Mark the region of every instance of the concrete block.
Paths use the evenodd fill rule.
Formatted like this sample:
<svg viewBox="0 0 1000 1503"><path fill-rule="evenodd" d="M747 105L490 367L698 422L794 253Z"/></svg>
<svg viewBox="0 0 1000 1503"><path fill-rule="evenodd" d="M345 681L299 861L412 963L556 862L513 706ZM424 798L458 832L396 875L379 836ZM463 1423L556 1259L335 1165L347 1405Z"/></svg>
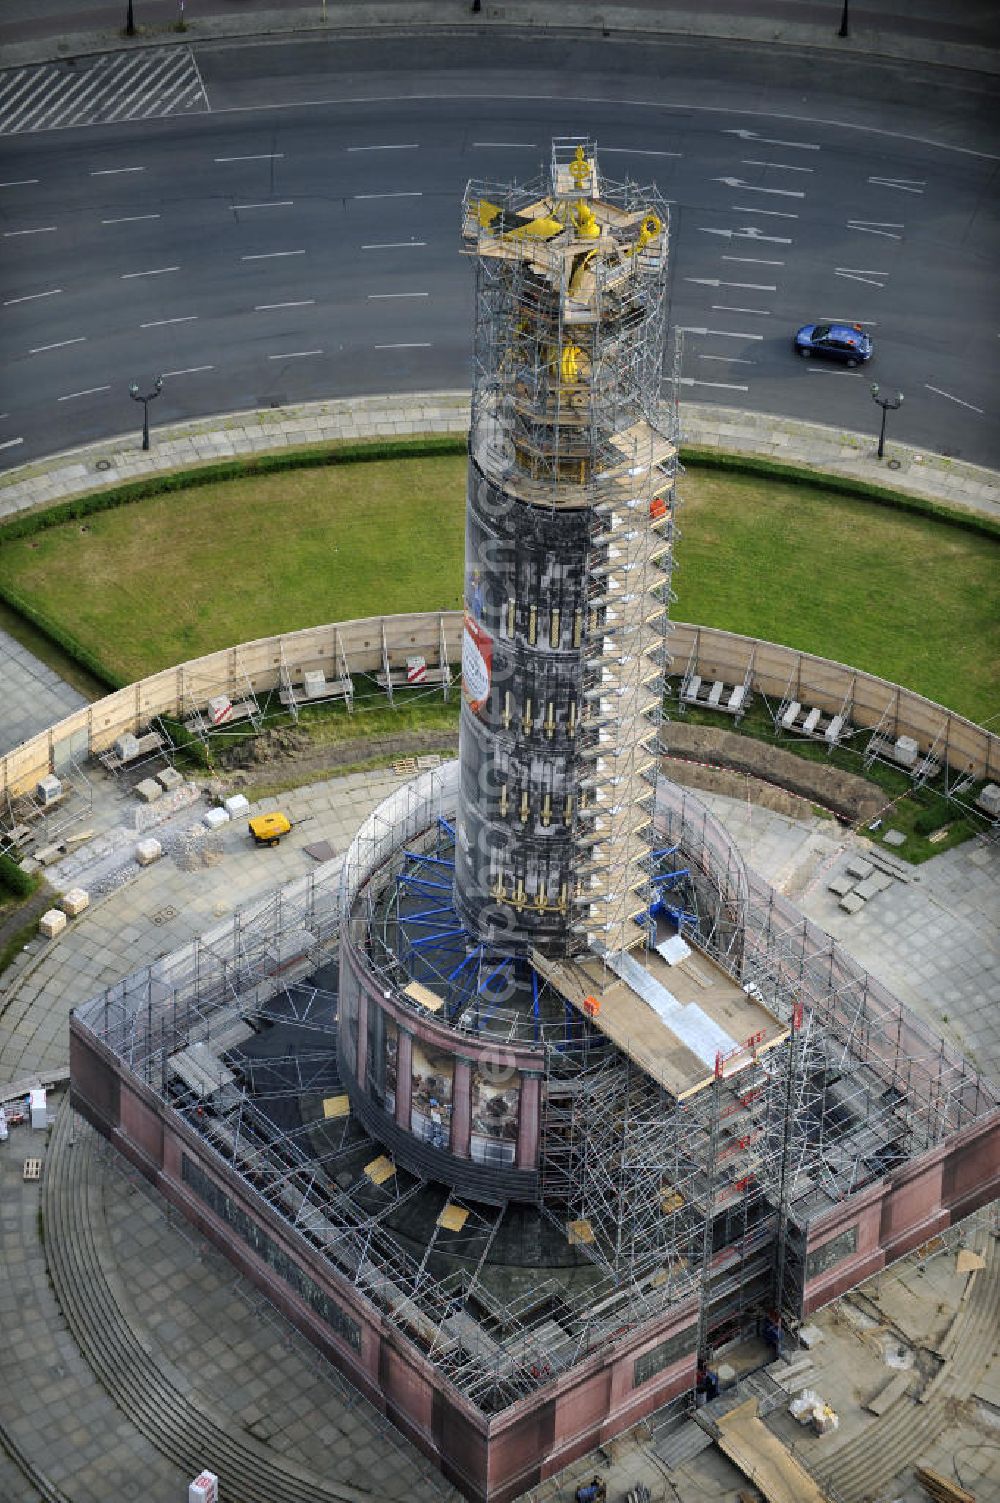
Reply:
<svg viewBox="0 0 1000 1503"><path fill-rule="evenodd" d="M993 818L1000 817L1000 785L993 783L987 783L976 799L976 805Z"/></svg>
<svg viewBox="0 0 1000 1503"><path fill-rule="evenodd" d="M149 777L136 784L135 791L136 795L146 803L152 803L161 798L164 790L160 783L155 778Z"/></svg>
<svg viewBox="0 0 1000 1503"><path fill-rule="evenodd" d="M67 927L67 919L65 914L57 909L50 909L41 915L38 925L38 931L44 938L54 938Z"/></svg>
<svg viewBox="0 0 1000 1503"><path fill-rule="evenodd" d="M894 747L893 755L896 762L905 767L913 767L916 762L919 750L918 742L913 738L905 735L897 738Z"/></svg>
<svg viewBox="0 0 1000 1503"><path fill-rule="evenodd" d="M877 895L882 889L880 874L876 874L857 884L855 891L857 895L866 901Z"/></svg>
<svg viewBox="0 0 1000 1503"><path fill-rule="evenodd" d="M140 866L148 866L154 862L162 856L162 847L159 841L153 838L147 838L137 843L135 850L135 858Z"/></svg>
<svg viewBox="0 0 1000 1503"><path fill-rule="evenodd" d="M90 905L89 893L85 889L78 887L74 887L66 892L59 901L59 907L69 917L76 917Z"/></svg>
<svg viewBox="0 0 1000 1503"><path fill-rule="evenodd" d="M906 840L906 836L904 832L892 829L886 831L883 836L883 840L886 845L897 848L903 846Z"/></svg>
<svg viewBox="0 0 1000 1503"><path fill-rule="evenodd" d="M225 799L223 807L230 817L234 818L245 815L249 809L249 802L245 795L238 793Z"/></svg>
<svg viewBox="0 0 1000 1503"><path fill-rule="evenodd" d="M202 818L203 825L210 830L217 830L230 821L230 813L224 808L214 808L206 811Z"/></svg>
<svg viewBox="0 0 1000 1503"><path fill-rule="evenodd" d="M837 876L828 883L828 889L838 897L842 897L852 890L855 884L856 878L845 873Z"/></svg>
<svg viewBox="0 0 1000 1503"><path fill-rule="evenodd" d="M840 908L849 914L854 915L865 906L865 899L852 891L847 894L841 899L839 904Z"/></svg>
<svg viewBox="0 0 1000 1503"><path fill-rule="evenodd" d="M156 780L165 791L171 791L184 783L184 776L169 764L155 774Z"/></svg>
<svg viewBox="0 0 1000 1503"><path fill-rule="evenodd" d="M863 880L871 876L874 869L871 863L859 857L853 857L845 864L845 871L856 879Z"/></svg>

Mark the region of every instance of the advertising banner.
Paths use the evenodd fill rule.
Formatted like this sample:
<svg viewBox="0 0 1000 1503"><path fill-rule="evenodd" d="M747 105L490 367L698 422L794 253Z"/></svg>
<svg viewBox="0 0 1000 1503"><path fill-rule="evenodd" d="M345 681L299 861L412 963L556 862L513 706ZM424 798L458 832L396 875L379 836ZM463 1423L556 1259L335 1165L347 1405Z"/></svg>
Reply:
<svg viewBox="0 0 1000 1503"><path fill-rule="evenodd" d="M474 713L481 714L489 696L492 670L492 636L467 610L465 615L462 660L462 680L464 697Z"/></svg>

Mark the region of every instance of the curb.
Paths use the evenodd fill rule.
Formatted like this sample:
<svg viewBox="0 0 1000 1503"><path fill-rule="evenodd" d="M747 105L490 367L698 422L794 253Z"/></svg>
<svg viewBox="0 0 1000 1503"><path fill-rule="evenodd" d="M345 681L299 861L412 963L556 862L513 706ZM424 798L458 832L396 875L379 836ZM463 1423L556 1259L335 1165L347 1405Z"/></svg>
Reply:
<svg viewBox="0 0 1000 1503"><path fill-rule="evenodd" d="M155 46L199 46L216 42L286 40L292 34L313 39L322 35L441 32L535 31L598 36L610 42L633 39L666 43L684 37L765 47L828 51L869 60L873 58L992 74L1000 74L1000 51L984 46L908 36L905 30L878 30L860 25L846 38L839 37L832 14L827 25L749 17L738 5L730 14L710 15L695 9L665 13L654 8L612 3L600 5L565 0L558 6L535 3L487 3L475 14L467 0L386 0L381 3L339 5L335 4L317 21L315 4L297 11L261 11L245 17L220 15L189 22L181 33L171 25L128 38L119 30L81 32L8 44L0 49L0 68Z"/></svg>
<svg viewBox="0 0 1000 1503"><path fill-rule="evenodd" d="M470 405L467 393L445 391L309 402L278 410L254 409L186 421L154 430L154 447L144 454L134 433L118 435L0 473L0 520L127 482L216 460L343 441L467 433ZM1000 518L1000 472L893 442L886 443L887 468L875 467L875 436L784 417L735 409L684 403L678 409L682 445L715 449L722 453L798 465L821 475L875 482L959 510Z"/></svg>

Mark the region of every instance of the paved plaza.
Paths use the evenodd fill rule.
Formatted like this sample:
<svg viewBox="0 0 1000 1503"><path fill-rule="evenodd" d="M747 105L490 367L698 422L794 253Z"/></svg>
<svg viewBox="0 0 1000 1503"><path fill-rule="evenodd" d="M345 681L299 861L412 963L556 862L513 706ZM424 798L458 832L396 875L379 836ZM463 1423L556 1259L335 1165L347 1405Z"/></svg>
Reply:
<svg viewBox="0 0 1000 1503"><path fill-rule="evenodd" d="M81 695L7 632L0 629L0 755L41 732L86 702Z"/></svg>

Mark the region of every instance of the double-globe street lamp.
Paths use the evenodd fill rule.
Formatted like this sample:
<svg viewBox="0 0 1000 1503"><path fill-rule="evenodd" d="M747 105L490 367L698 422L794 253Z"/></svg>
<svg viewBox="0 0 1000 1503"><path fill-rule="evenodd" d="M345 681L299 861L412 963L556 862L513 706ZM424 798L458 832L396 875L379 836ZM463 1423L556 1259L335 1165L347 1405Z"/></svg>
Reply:
<svg viewBox="0 0 1000 1503"><path fill-rule="evenodd" d="M872 383L871 388L871 397L882 410L881 426L877 452L877 457L880 461L884 455L884 450L887 410L897 410L905 399L900 391L895 397L881 397L879 383Z"/></svg>
<svg viewBox="0 0 1000 1503"><path fill-rule="evenodd" d="M153 384L153 390L148 393L141 392L138 383L134 382L130 383L129 392L132 399L143 404L143 430L142 447L144 451L150 449L148 408L149 402L155 399L161 392L163 382L161 376L155 376Z"/></svg>

